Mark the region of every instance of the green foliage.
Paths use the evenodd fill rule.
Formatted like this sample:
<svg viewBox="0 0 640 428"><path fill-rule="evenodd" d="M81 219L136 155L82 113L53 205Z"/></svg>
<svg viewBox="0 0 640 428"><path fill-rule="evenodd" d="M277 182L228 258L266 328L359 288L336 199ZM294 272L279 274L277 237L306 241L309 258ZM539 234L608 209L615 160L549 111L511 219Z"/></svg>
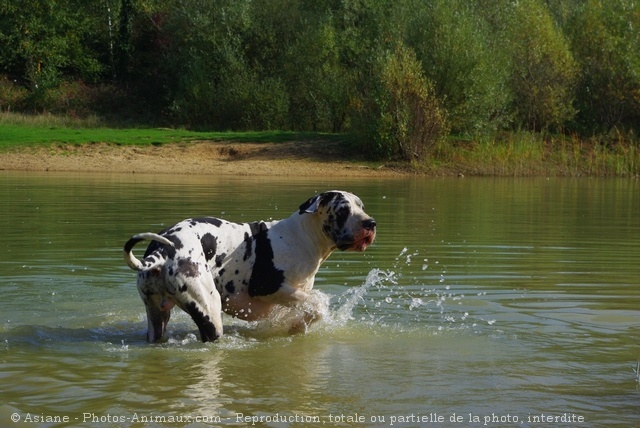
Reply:
<svg viewBox="0 0 640 428"><path fill-rule="evenodd" d="M128 80L129 74L129 68L132 61L133 51L133 42L132 37L134 8L133 10L132 0L121 0L117 35L115 39L115 56L114 63L115 74L119 79L124 81Z"/></svg>
<svg viewBox="0 0 640 428"><path fill-rule="evenodd" d="M86 6L84 2L74 1L60 3L53 0L5 0L0 5L0 70L18 79L34 92L35 103L44 90L58 85L61 81L62 76L81 76L90 81L95 80L103 70L103 65L96 54L87 46L90 40L100 40L100 34L90 27L96 23L91 6Z"/></svg>
<svg viewBox="0 0 640 428"><path fill-rule="evenodd" d="M26 89L16 84L5 77L0 77L0 112L20 110L22 101L26 96Z"/></svg>
<svg viewBox="0 0 640 428"><path fill-rule="evenodd" d="M505 50L500 48L501 40L496 43L490 32L489 24L469 0L436 0L423 4L418 0L412 9L414 14L409 31L410 43L414 46L428 76L434 81L436 93L446 108L453 132L457 133L476 134L503 128L509 123L510 117L507 108L511 98L507 86L508 58L505 54Z"/></svg>
<svg viewBox="0 0 640 428"><path fill-rule="evenodd" d="M425 77L413 51L399 43L393 50L379 60L377 83L372 98L364 100L360 121L372 153L386 157L399 157L408 161L424 162L448 132L448 127L444 112L441 108L434 92L432 83Z"/></svg>
<svg viewBox="0 0 640 428"><path fill-rule="evenodd" d="M573 119L576 111L573 105L575 87L578 69L567 42L542 0L522 0L510 6L507 16L507 25L502 35L509 49L511 64L509 82L513 92L512 108L518 124L526 129L538 131L560 130L564 124Z"/></svg>
<svg viewBox="0 0 640 428"><path fill-rule="evenodd" d="M297 38L293 42L283 69L283 75L289 92L291 124L294 129L328 130L335 132L342 132L348 124L350 101L354 94L355 77L352 70L340 61L340 47L339 34L336 29L332 18L328 16L321 20L315 20L311 17L305 17L306 25L301 28Z"/></svg>
<svg viewBox="0 0 640 428"><path fill-rule="evenodd" d="M276 52L273 46L258 49L265 57L253 67L245 51L250 48L256 49L255 43L248 45L251 35L250 2L236 1L176 0L176 9L167 16L163 31L165 37L171 41L169 48L164 54L167 58L166 71L171 77L167 86L167 97L171 100L170 107L171 114L179 121L193 126L217 129L287 129L289 104L288 93L281 79L264 70Z"/></svg>
<svg viewBox="0 0 640 428"><path fill-rule="evenodd" d="M567 32L572 42L573 49L582 71L577 94L578 126L584 130L606 132L614 126L620 126L640 129L640 3L627 0L589 0L581 4L573 10L567 20Z"/></svg>
<svg viewBox="0 0 640 428"><path fill-rule="evenodd" d="M206 129L331 131L368 135L362 146L374 155L423 161L450 128L456 135L477 136L505 131L550 132L608 133L614 126L636 136L640 127L640 4L634 0L586 0L579 2L555 2L543 0L103 0L98 2L39 0L3 0L0 9L0 109L87 115L105 113Z"/></svg>

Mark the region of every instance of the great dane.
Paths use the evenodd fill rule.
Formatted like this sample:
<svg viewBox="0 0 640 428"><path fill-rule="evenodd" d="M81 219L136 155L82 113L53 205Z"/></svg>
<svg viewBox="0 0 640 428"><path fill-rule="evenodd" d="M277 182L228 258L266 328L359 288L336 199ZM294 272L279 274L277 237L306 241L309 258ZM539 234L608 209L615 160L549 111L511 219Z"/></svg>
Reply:
<svg viewBox="0 0 640 428"><path fill-rule="evenodd" d="M138 272L137 288L146 308L148 324L147 341L158 342L164 335L172 308L176 305L190 315L198 328L203 342L216 340L223 335L222 312L249 321L267 319L277 304L292 307L307 301L318 269L335 249L362 252L373 242L376 234L376 221L365 213L363 203L356 195L343 191L328 191L308 199L289 217L283 220L236 223L212 217L189 218L158 233L144 233L133 236L124 246L124 258L128 266ZM133 246L144 240L151 240L142 260L137 259L132 253ZM304 307L303 328L320 317L320 313Z"/></svg>

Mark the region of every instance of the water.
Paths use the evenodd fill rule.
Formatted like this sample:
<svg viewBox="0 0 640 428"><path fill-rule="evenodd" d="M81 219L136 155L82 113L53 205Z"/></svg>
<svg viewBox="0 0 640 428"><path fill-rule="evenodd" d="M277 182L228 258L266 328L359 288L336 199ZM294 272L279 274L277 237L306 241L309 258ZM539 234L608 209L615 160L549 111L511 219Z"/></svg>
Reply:
<svg viewBox="0 0 640 428"><path fill-rule="evenodd" d="M0 173L2 257L0 265L0 425L35 426L372 426L640 426L640 383L635 372L640 356L640 213L639 182L632 180L554 179L439 179L427 178L368 180L305 179L290 183L289 179L134 175ZM189 316L174 310L166 343L150 345L145 342L146 317L135 287L135 274L124 265L120 248L132 233L158 230L188 216L215 215L235 222L286 217L312 194L338 187L358 194L379 224L377 242L364 253L334 253L317 274L316 293L330 302L327 317L305 335L289 336L264 324L248 324L225 317L225 337L217 343L201 344Z"/></svg>

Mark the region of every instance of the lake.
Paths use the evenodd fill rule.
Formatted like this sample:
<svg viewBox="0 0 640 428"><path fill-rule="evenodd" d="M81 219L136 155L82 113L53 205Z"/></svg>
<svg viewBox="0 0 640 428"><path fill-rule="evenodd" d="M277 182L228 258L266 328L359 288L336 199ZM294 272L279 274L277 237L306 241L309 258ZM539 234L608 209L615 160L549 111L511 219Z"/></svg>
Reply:
<svg viewBox="0 0 640 428"><path fill-rule="evenodd" d="M0 425L5 426L298 426L452 426L590 426L638 426L640 422L640 383L636 372L640 356L640 181L631 179L551 178L514 178L291 179L278 178L1 172L0 177L2 256L0 263ZM132 234L159 230L187 217L210 215L233 221L285 218L314 193L337 188L357 193L379 225L376 241L365 253L334 252L316 276L316 293L330 302L327 316L303 335L289 336L265 323L251 324L225 317L225 336L218 342L201 344L195 324L176 307L164 343L146 344L146 315L135 285L135 275L122 260L122 245ZM134 251L140 258L145 245L139 245Z"/></svg>

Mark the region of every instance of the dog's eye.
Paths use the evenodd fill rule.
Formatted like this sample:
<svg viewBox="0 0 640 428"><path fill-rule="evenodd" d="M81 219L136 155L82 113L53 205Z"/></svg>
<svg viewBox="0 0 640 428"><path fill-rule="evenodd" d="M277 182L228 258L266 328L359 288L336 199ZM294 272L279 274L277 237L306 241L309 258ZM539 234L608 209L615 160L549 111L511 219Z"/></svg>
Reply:
<svg viewBox="0 0 640 428"><path fill-rule="evenodd" d="M337 210L336 214L339 218L343 218L349 216L350 213L350 209L346 206L342 206Z"/></svg>

